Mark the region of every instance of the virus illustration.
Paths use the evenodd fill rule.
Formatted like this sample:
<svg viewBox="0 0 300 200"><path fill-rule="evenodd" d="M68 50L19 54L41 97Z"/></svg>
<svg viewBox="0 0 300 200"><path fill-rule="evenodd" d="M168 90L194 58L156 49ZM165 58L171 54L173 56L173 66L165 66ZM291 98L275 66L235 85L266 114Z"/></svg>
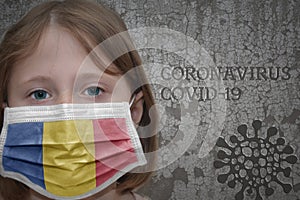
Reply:
<svg viewBox="0 0 300 200"><path fill-rule="evenodd" d="M262 122L256 119L252 124L255 133L250 136L247 125L242 125L238 126L237 130L240 135L240 137L233 135L230 138L231 145L227 143L224 138L220 137L216 143L217 147L221 147L217 154L218 159L214 163L214 168L219 169L225 167L230 168L229 172L225 174L221 174L217 177L217 181L223 184L227 183L230 188L234 188L239 184L243 185L241 189L235 196L235 200L243 200L245 192L246 190L247 195L259 200L263 199L259 190L264 188L265 196L269 197L274 193L274 189L270 187L270 183L274 182L280 185L285 193L288 193L293 189L291 184L281 182L278 176L281 172L286 177L290 177L291 171L291 165L296 163L298 159L295 155L290 155L294 153L294 149L289 145L288 145L283 137L279 137L278 131L276 127L269 127L266 132L265 137L260 136L260 130L262 126Z"/></svg>

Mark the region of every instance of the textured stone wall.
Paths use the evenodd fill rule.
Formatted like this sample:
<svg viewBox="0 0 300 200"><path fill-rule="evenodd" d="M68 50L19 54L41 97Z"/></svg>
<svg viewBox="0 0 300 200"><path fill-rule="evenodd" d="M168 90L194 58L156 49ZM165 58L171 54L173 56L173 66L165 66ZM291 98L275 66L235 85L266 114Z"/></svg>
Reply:
<svg viewBox="0 0 300 200"><path fill-rule="evenodd" d="M299 130L300 120L300 90L299 86L300 46L300 0L249 0L245 1L237 0L160 1L150 0L109 1L103 0L103 3L115 9L122 16L132 33L144 62L144 66L154 91L160 113L158 164L156 174L144 188L140 189L140 193L148 196L154 200L163 200L167 199L186 200L201 199L205 200L246 199L286 199L293 200L300 199L300 134ZM1 33L34 5L39 4L40 0L23 0L9 1L1 0L0 7Z"/></svg>

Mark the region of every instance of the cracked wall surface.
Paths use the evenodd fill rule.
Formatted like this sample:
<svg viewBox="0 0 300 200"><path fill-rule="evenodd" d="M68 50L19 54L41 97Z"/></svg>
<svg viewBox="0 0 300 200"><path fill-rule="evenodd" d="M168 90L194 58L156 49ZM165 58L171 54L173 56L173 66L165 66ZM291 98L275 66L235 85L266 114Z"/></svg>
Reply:
<svg viewBox="0 0 300 200"><path fill-rule="evenodd" d="M140 193L154 200L199 200L259 199L294 200L300 199L300 82L299 78L300 64L300 0L250 0L246 1L236 0L175 0L171 1L145 0L101 0L102 3L116 10L124 20L130 30L139 30L132 33L138 45L146 38L139 32L148 32L143 27L150 27L155 29L164 28L168 33L165 40L160 41L154 46L150 45L150 40L139 49L149 81L152 86L160 113L159 138L160 149L158 161L160 166L148 184L139 190ZM44 0L18 0L14 1L0 0L0 33L2 33L32 7ZM193 43L186 46L192 50L181 54L186 44L181 39L190 39ZM174 47L183 47L177 51L173 51ZM155 31L152 37L157 37Z"/></svg>

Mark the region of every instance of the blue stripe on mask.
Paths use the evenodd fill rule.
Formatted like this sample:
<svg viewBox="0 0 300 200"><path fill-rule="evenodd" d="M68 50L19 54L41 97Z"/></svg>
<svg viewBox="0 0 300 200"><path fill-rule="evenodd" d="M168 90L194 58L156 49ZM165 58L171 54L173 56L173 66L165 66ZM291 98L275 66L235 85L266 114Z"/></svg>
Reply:
<svg viewBox="0 0 300 200"><path fill-rule="evenodd" d="M10 124L8 125L7 136L4 147L3 152L3 166L5 170L15 172L21 173L29 179L34 183L44 188L45 188L44 180L43 159L42 150L43 126L43 122L27 122L23 123Z"/></svg>

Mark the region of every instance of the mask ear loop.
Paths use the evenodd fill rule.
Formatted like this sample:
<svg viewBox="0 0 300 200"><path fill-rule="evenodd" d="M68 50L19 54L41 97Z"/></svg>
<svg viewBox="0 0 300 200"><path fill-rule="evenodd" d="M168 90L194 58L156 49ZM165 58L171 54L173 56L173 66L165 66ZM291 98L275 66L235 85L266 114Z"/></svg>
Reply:
<svg viewBox="0 0 300 200"><path fill-rule="evenodd" d="M135 95L134 93L129 103L129 107L131 107L132 106L134 101L136 97L136 93Z"/></svg>

